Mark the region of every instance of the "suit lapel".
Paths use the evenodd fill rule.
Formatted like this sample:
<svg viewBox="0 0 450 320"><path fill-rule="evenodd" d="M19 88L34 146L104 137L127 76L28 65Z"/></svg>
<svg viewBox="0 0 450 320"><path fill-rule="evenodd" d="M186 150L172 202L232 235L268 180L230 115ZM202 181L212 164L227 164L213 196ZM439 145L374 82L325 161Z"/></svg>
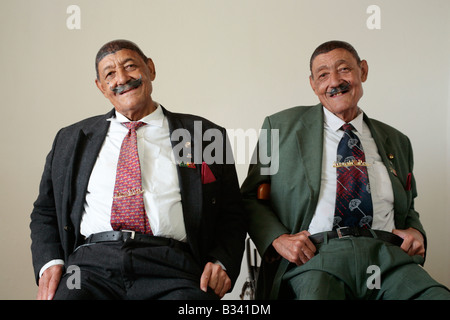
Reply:
<svg viewBox="0 0 450 320"><path fill-rule="evenodd" d="M363 117L365 122L369 128L371 132L373 138L377 146L378 150L379 153L385 165L389 168L388 163L387 152L390 150L386 150L386 148L390 148L389 138L387 134L383 131L378 129L370 120L365 113L364 113Z"/></svg>
<svg viewBox="0 0 450 320"><path fill-rule="evenodd" d="M387 170L391 183L394 195L394 207L397 210L403 210L405 206L404 205L407 201L403 186L398 176L395 168L393 164L388 155L395 155L396 148L393 146L389 137L384 131L379 129L375 122L370 121L366 114L364 114L364 121L368 126L371 132L373 138L377 146L378 151Z"/></svg>
<svg viewBox="0 0 450 320"><path fill-rule="evenodd" d="M78 229L81 221L81 214L83 210L85 196L86 196L88 182L93 168L99 152L104 141L109 127L110 122L105 121L114 115L114 109L112 111L90 124L80 128L76 135L73 152L67 170L65 185L65 192L62 194L67 194L67 208L70 208L69 212L74 226Z"/></svg>
<svg viewBox="0 0 450 320"><path fill-rule="evenodd" d="M168 121L171 139L175 130L183 129L183 135L179 140L171 141L173 149L176 154L174 154L177 166L184 220L188 239L192 250L197 254L197 250L199 246L196 236L200 228L203 205L203 198L201 178L202 146L202 131L195 132L193 121L188 121L168 111L161 106ZM195 164L195 168L180 165L182 161L185 165L188 162ZM189 135L184 134L189 133Z"/></svg>
<svg viewBox="0 0 450 320"><path fill-rule="evenodd" d="M298 129L296 133L299 157L305 174L310 194L311 201L309 208L315 208L318 198L320 190L322 165L323 141L323 115L322 106L320 104L310 109L300 120ZM302 219L296 223L301 225L296 225L294 230L299 230L299 228L307 227L312 219L314 211L312 211L305 214L306 219Z"/></svg>
<svg viewBox="0 0 450 320"><path fill-rule="evenodd" d="M320 186L322 166L323 140L323 115L322 106L318 105L310 110L305 116L301 118L299 128L296 133L300 155L300 158L305 169L305 174L307 178L309 187L311 192L311 196L315 199L318 197Z"/></svg>

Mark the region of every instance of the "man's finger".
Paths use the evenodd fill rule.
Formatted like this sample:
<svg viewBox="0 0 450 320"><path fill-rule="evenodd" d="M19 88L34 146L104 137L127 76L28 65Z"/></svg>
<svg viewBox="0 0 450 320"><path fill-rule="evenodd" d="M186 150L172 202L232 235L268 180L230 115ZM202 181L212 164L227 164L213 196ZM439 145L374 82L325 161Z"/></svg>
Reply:
<svg viewBox="0 0 450 320"><path fill-rule="evenodd" d="M39 279L39 284L38 291L37 300L46 300L48 295L47 293L48 291L48 279L45 277L41 277L40 281Z"/></svg>
<svg viewBox="0 0 450 320"><path fill-rule="evenodd" d="M38 300L49 300L53 299L61 278L62 274L63 266L61 265L55 265L50 267L46 270L44 272L39 280L38 296L37 297Z"/></svg>
<svg viewBox="0 0 450 320"><path fill-rule="evenodd" d="M207 292L208 285L211 278L212 271L210 266L207 264L205 267L203 272L201 276L200 283L200 288L202 291Z"/></svg>
<svg viewBox="0 0 450 320"><path fill-rule="evenodd" d="M231 279L227 276L223 286L222 290L219 295L220 299L221 298L230 290L231 286Z"/></svg>
<svg viewBox="0 0 450 320"><path fill-rule="evenodd" d="M47 295L46 299L48 300L52 300L55 294L59 284L60 280L60 278L58 277L53 277L50 280L48 288Z"/></svg>

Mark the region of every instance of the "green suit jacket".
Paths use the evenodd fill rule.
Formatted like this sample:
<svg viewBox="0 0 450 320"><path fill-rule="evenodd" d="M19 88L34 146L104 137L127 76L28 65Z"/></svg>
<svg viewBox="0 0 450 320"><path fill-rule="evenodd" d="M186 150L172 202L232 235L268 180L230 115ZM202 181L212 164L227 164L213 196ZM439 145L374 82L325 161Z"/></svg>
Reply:
<svg viewBox="0 0 450 320"><path fill-rule="evenodd" d="M256 162L250 165L248 175L241 188L249 221L249 234L263 258L274 252L272 241L284 233L292 234L308 229L316 208L320 191L323 143L323 106L319 104L314 106L296 107L279 112L266 118L263 124L261 134L267 134L267 143L259 143L255 152ZM411 227L420 231L425 237L425 233L418 214L414 209L414 199L417 195L413 173L413 155L410 141L406 136L397 130L381 122L368 118L364 113L364 120L370 130L384 164L388 170L394 195L394 219L396 228L405 229ZM281 279L289 263L286 259L279 259L275 262L269 262L263 259L257 289L256 298L278 298ZM267 182L271 184L270 201L258 200L256 194L259 185ZM268 174L262 170L271 167L272 172ZM278 130L279 144L276 143L276 133L274 129Z"/></svg>

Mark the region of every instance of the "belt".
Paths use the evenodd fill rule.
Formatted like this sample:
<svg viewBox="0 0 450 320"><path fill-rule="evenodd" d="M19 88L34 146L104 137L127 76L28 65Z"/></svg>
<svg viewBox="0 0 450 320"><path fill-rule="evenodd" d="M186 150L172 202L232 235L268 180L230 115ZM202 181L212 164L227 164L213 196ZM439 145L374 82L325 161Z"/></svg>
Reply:
<svg viewBox="0 0 450 320"><path fill-rule="evenodd" d="M90 244L106 242L126 242L130 240L134 240L134 241L148 244L152 246L163 246L176 247L189 252L189 246L188 244L174 239L156 236L144 234L129 230L122 230L120 231L108 231L91 234L90 236L85 239L85 244Z"/></svg>
<svg viewBox="0 0 450 320"><path fill-rule="evenodd" d="M395 234L385 231L380 230L366 229L355 227L342 227L334 230L325 232L319 233L309 236L310 240L316 245L324 242L324 235L326 232L328 239L354 237L365 237L376 238L395 245L397 246L401 246L403 239ZM372 234L375 233L376 237Z"/></svg>

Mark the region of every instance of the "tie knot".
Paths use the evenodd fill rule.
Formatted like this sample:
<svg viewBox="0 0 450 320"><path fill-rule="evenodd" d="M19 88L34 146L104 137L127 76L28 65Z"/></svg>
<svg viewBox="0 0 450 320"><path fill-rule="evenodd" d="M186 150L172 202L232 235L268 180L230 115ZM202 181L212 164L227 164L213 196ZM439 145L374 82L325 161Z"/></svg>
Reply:
<svg viewBox="0 0 450 320"><path fill-rule="evenodd" d="M343 124L341 128L342 130L347 131L352 131L354 128L352 124L346 123L347 124Z"/></svg>
<svg viewBox="0 0 450 320"><path fill-rule="evenodd" d="M124 122L122 123L126 128L130 130L133 129L137 130L139 128L144 125L145 125L145 123L140 121L135 121L131 122Z"/></svg>

